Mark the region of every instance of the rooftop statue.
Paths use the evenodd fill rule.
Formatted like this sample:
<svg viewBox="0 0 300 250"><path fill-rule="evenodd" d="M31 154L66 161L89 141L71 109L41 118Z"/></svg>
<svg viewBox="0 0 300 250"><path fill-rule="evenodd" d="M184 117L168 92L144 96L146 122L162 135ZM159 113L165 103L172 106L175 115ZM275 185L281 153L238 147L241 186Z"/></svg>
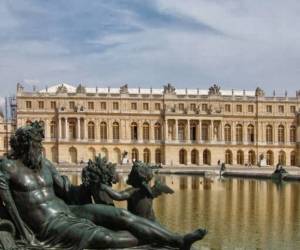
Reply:
<svg viewBox="0 0 300 250"><path fill-rule="evenodd" d="M72 188L67 178L60 175L52 163L42 156L42 141L44 134L41 124L35 122L30 125L18 128L10 141L12 150L9 156L1 161L0 168L0 196L5 209L8 213L18 233L27 245L40 248L47 247L66 248L75 250L88 249L125 248L146 244L155 244L161 246L169 246L183 250L188 250L194 242L203 238L208 231L199 229L185 235L175 234L157 223L132 214L126 210L100 204L68 205L65 199Z"/></svg>
<svg viewBox="0 0 300 250"><path fill-rule="evenodd" d="M115 200L127 200L127 209L134 214L155 221L155 215L152 207L152 203L153 199L165 193L170 194L175 193L172 189L166 185L156 180L154 186L150 186L149 182L152 180L153 176L152 168L144 163L140 161L135 161L133 165L130 173L128 177L127 184L131 185L132 187L120 192L114 191L111 187L102 184L101 187L104 190Z"/></svg>
<svg viewBox="0 0 300 250"><path fill-rule="evenodd" d="M220 86L219 86L215 84L209 88L208 95L219 95L217 96L221 95L220 88L221 90Z"/></svg>

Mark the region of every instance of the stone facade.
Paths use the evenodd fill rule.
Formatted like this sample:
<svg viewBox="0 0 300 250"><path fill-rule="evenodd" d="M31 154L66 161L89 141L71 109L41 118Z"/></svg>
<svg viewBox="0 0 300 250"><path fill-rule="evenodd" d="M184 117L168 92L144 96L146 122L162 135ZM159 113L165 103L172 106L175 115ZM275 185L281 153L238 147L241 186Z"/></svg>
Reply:
<svg viewBox="0 0 300 250"><path fill-rule="evenodd" d="M12 121L6 121L2 113L0 113L0 156L2 156L6 154L10 149L9 144L9 139L11 135L14 130L14 127Z"/></svg>
<svg viewBox="0 0 300 250"><path fill-rule="evenodd" d="M274 165L280 162L286 165L295 165L300 166L300 94L293 97L266 97L264 91L258 87L255 91L247 91L223 90L215 84L207 90L191 89L177 89L169 84L160 89L129 88L127 84L117 88L88 88L81 85L77 87L65 84L60 84L38 91L27 92L21 85L17 89L17 127L34 120L44 121L45 131L44 153L50 160L60 163L77 163L92 158L97 154L105 155L110 161L121 164L137 159L154 164L159 163L170 165L215 165L219 161L237 165L251 164Z"/></svg>

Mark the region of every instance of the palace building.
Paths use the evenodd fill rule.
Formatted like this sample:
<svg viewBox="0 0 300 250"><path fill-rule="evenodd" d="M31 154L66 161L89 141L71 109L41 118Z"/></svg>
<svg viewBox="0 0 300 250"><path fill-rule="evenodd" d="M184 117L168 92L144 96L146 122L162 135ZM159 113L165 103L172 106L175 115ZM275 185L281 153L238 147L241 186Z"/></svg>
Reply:
<svg viewBox="0 0 300 250"><path fill-rule="evenodd" d="M99 154L106 156L108 160L120 164L128 163L134 160L141 160L152 164L159 163L171 166L188 165L216 165L218 161L233 165L258 164L271 166L281 163L285 165L300 166L300 94L298 90L294 97L286 95L282 97L272 96L265 96L264 91L258 87L255 91L222 90L215 84L207 90L193 89L177 89L169 84L160 89L130 88L126 85L116 88L90 88L80 85L75 87L64 83L41 90L27 91L18 83L16 96L17 106L16 119L17 127L22 126L35 120L39 120L44 124L45 132L45 140L43 144L43 151L47 158L57 163L67 163L74 164L85 162Z"/></svg>

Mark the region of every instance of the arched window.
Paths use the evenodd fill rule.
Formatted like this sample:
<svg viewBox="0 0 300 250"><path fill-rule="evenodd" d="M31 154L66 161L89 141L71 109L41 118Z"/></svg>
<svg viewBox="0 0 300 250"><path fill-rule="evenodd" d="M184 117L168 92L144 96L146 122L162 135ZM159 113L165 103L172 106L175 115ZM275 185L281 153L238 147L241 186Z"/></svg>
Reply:
<svg viewBox="0 0 300 250"><path fill-rule="evenodd" d="M296 141L296 127L295 126L291 126L290 129L290 141L291 143L295 143Z"/></svg>
<svg viewBox="0 0 300 250"><path fill-rule="evenodd" d="M88 150L88 159L90 159L94 161L95 160L96 152L94 148L92 147L91 146Z"/></svg>
<svg viewBox="0 0 300 250"><path fill-rule="evenodd" d="M53 146L51 149L51 158L52 162L57 163L58 161L58 151L56 146Z"/></svg>
<svg viewBox="0 0 300 250"><path fill-rule="evenodd" d="M247 137L248 143L254 143L255 139L255 134L254 127L251 123L249 126L248 124L247 131Z"/></svg>
<svg viewBox="0 0 300 250"><path fill-rule="evenodd" d="M181 149L179 152L179 164L185 164L186 166L187 162L187 153L185 149Z"/></svg>
<svg viewBox="0 0 300 250"><path fill-rule="evenodd" d="M131 156L132 162L133 162L137 160L139 160L139 155L138 150L134 148L133 150L132 148L132 158Z"/></svg>
<svg viewBox="0 0 300 250"><path fill-rule="evenodd" d="M238 124L236 127L236 143L241 144L242 144L243 140L243 128L241 124Z"/></svg>
<svg viewBox="0 0 300 250"><path fill-rule="evenodd" d="M199 164L199 154L198 150L194 149L191 151L191 163L197 165Z"/></svg>
<svg viewBox="0 0 300 250"><path fill-rule="evenodd" d="M209 150L207 149L206 148L203 152L203 164L210 165L211 163L211 154Z"/></svg>
<svg viewBox="0 0 300 250"><path fill-rule="evenodd" d="M107 140L107 126L106 122L102 121L100 124L100 139L103 140Z"/></svg>
<svg viewBox="0 0 300 250"><path fill-rule="evenodd" d="M133 122L131 124L131 140L137 140L138 138L138 128L137 123Z"/></svg>
<svg viewBox="0 0 300 250"><path fill-rule="evenodd" d="M156 122L158 123L155 123L154 128L154 136L156 141L162 140L161 139L161 127L160 123Z"/></svg>
<svg viewBox="0 0 300 250"><path fill-rule="evenodd" d="M69 139L76 139L76 124L74 120L70 120L69 123Z"/></svg>
<svg viewBox="0 0 300 250"><path fill-rule="evenodd" d="M182 141L185 140L185 124L183 122L179 122L178 127L178 139Z"/></svg>
<svg viewBox="0 0 300 250"><path fill-rule="evenodd" d="M225 153L225 163L231 165L232 165L232 152L230 150L226 150Z"/></svg>
<svg viewBox="0 0 300 250"><path fill-rule="evenodd" d="M161 159L161 150L160 149L156 149L155 152L155 162L156 164L160 164L162 162Z"/></svg>
<svg viewBox="0 0 300 250"><path fill-rule="evenodd" d="M119 123L117 122L113 122L113 140L119 140Z"/></svg>
<svg viewBox="0 0 300 250"><path fill-rule="evenodd" d="M190 139L192 141L196 141L197 133L197 125L195 121L192 121L190 125L190 138L187 139Z"/></svg>
<svg viewBox="0 0 300 250"><path fill-rule="evenodd" d="M3 146L5 150L7 150L9 145L8 141L8 137L6 136L4 136L3 141Z"/></svg>
<svg viewBox="0 0 300 250"><path fill-rule="evenodd" d="M146 163L150 163L150 150L146 148L145 150L144 148L143 154L144 162Z"/></svg>
<svg viewBox="0 0 300 250"><path fill-rule="evenodd" d="M244 152L242 150L238 150L237 153L237 164L242 165L244 164Z"/></svg>
<svg viewBox="0 0 300 250"><path fill-rule="evenodd" d="M266 128L266 141L268 144L272 144L273 142L273 129L271 125L268 125Z"/></svg>
<svg viewBox="0 0 300 250"><path fill-rule="evenodd" d="M50 135L51 139L55 139L57 136L57 131L56 122L55 121L51 121L50 126Z"/></svg>
<svg viewBox="0 0 300 250"><path fill-rule="evenodd" d="M91 140L95 139L95 126L94 122L90 121L88 124L88 139Z"/></svg>
<svg viewBox="0 0 300 250"><path fill-rule="evenodd" d="M209 128L208 124L204 123L203 125L202 123L201 130L201 137L203 141L208 141L209 139Z"/></svg>
<svg viewBox="0 0 300 250"><path fill-rule="evenodd" d="M71 163L76 164L77 162L77 152L76 148L72 147L69 149L70 164Z"/></svg>
<svg viewBox="0 0 300 250"><path fill-rule="evenodd" d="M283 125L279 125L278 130L278 143L282 143L281 144L285 142L285 129Z"/></svg>
<svg viewBox="0 0 300 250"><path fill-rule="evenodd" d="M112 153L112 157L111 161L114 163L118 163L117 164L121 163L121 152L119 148L114 148Z"/></svg>
<svg viewBox="0 0 300 250"><path fill-rule="evenodd" d="M268 151L267 152L266 157L266 161L267 165L272 166L274 165L274 156L272 151L270 150Z"/></svg>
<svg viewBox="0 0 300 250"><path fill-rule="evenodd" d="M290 165L292 166L296 166L296 155L295 151L292 151L290 155Z"/></svg>
<svg viewBox="0 0 300 250"><path fill-rule="evenodd" d="M286 155L284 151L280 151L278 157L278 163L282 165L286 165Z"/></svg>
<svg viewBox="0 0 300 250"><path fill-rule="evenodd" d="M31 125L32 121L31 120L27 120L26 123L27 127L29 125Z"/></svg>
<svg viewBox="0 0 300 250"><path fill-rule="evenodd" d="M231 126L228 124L226 124L224 128L224 132L225 142L231 142L232 138L231 140Z"/></svg>
<svg viewBox="0 0 300 250"><path fill-rule="evenodd" d="M145 122L143 125L143 139L144 141L148 141L150 137L149 132L150 128L149 123Z"/></svg>
<svg viewBox="0 0 300 250"><path fill-rule="evenodd" d="M251 149L248 153L248 163L252 165L256 165L256 159L255 152L252 150Z"/></svg>

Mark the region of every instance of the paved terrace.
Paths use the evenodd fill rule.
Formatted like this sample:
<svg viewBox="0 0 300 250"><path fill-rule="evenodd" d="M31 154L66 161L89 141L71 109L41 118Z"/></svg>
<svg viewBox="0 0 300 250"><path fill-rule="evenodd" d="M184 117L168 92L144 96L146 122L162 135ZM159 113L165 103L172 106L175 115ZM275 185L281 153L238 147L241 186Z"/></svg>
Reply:
<svg viewBox="0 0 300 250"><path fill-rule="evenodd" d="M241 166L231 166L227 165L226 170L223 176L228 177L256 178L267 179L271 178L271 175L275 169L275 167L263 167L253 166L249 167ZM207 166L163 166L162 168L155 170L159 173L164 174L170 174L193 175L219 175L220 167L218 166ZM83 164L79 165L60 165L56 167L60 170L58 171L78 174L82 171L80 170L86 165ZM285 180L296 180L300 181L300 167L285 167L289 174L285 178ZM122 173L128 173L131 169L131 165L117 165L117 172Z"/></svg>

